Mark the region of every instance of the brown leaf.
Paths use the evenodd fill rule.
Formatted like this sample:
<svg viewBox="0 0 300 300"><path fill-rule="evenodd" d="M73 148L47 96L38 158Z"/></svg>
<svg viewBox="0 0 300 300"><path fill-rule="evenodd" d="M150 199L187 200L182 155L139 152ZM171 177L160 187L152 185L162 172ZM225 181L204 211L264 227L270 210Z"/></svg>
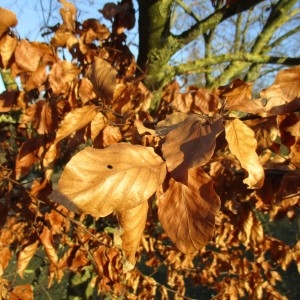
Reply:
<svg viewBox="0 0 300 300"><path fill-rule="evenodd" d="M131 209L118 212L118 221L120 226L121 238L121 243L120 247L125 253L126 260L130 263L125 263L123 268L124 272L128 271L134 268L136 261L135 255L138 248L140 244L141 238L143 234L146 222L148 209L148 202L146 201Z"/></svg>
<svg viewBox="0 0 300 300"><path fill-rule="evenodd" d="M15 286L10 294L9 300L19 300L23 299L30 300L34 300L34 296L33 289L31 284L21 284L23 285L19 285Z"/></svg>
<svg viewBox="0 0 300 300"><path fill-rule="evenodd" d="M215 216L220 207L220 200L213 188L213 183L210 177L200 168L192 168L188 170L188 176L187 185L177 182L171 178L161 186L157 193L158 217L164 230L179 250L185 253L192 253L197 251L209 242L213 236L215 220Z"/></svg>
<svg viewBox="0 0 300 300"><path fill-rule="evenodd" d="M43 136L37 136L24 142L20 148L19 151L18 155L16 159L15 171L16 175L15 175L17 179L27 175L34 164L40 160L40 158L38 154L40 150L44 146L45 140Z"/></svg>
<svg viewBox="0 0 300 300"><path fill-rule="evenodd" d="M4 246L2 242L1 241L2 245L0 247L0 277L2 276L1 272L3 272L7 267L9 263L12 256L12 253L9 247L8 246ZM3 213L3 208L1 205L1 210ZM0 294L1 296L1 292Z"/></svg>
<svg viewBox="0 0 300 300"><path fill-rule="evenodd" d="M119 127L109 125L105 127L102 132L103 142L103 147L106 147L113 144L116 144L122 140L122 136Z"/></svg>
<svg viewBox="0 0 300 300"><path fill-rule="evenodd" d="M260 163L256 150L257 146L257 142L254 136L254 132L246 125L242 121L238 119L232 120L227 120L225 124L226 139L228 143L230 151L235 155L241 164L242 168L243 168L247 171L248 177L242 181L249 186L247 188L256 189L262 187L264 180L264 172L263 168Z"/></svg>
<svg viewBox="0 0 300 300"><path fill-rule="evenodd" d="M115 87L116 89L116 81L117 71L106 61L98 57L95 57L93 62L90 67L87 73L87 77L89 78L92 83L94 90L98 97L99 97L103 100L108 104L110 104L113 98Z"/></svg>
<svg viewBox="0 0 300 300"><path fill-rule="evenodd" d="M161 158L150 148L143 147L139 145L134 145L122 143L116 145L112 145L104 149L86 148L74 156L66 166L59 182L58 189L52 192L50 196L52 200L65 206L72 211L79 213L87 213L97 218L106 216L114 211L120 211L130 209L149 199L164 180L166 173L165 165Z"/></svg>
<svg viewBox="0 0 300 300"><path fill-rule="evenodd" d="M3 65L4 69L6 69L13 54L17 45L17 38L14 36L9 35L5 35L4 37L0 39L0 53L1 61ZM0 35L1 37L1 33Z"/></svg>
<svg viewBox="0 0 300 300"><path fill-rule="evenodd" d="M13 12L2 7L0 7L0 37L7 31L9 30L9 27L14 27L16 26L18 22L16 16Z"/></svg>
<svg viewBox="0 0 300 300"><path fill-rule="evenodd" d="M40 239L41 242L44 247L45 252L49 260L52 264L57 265L58 259L58 257L55 249L53 245L53 236L51 232L48 227L44 226L43 229L42 233L39 235Z"/></svg>
<svg viewBox="0 0 300 300"><path fill-rule="evenodd" d="M52 89L53 93L57 94L58 95L67 93L70 85L71 83L77 76L80 72L79 68L74 64L70 62L66 61L60 61L56 63L55 63L52 67L48 77L51 89Z"/></svg>
<svg viewBox="0 0 300 300"><path fill-rule="evenodd" d="M26 269L30 261L36 252L37 249L39 244L39 240L34 240L36 241L25 242L21 250L18 255L17 264L17 272L21 278L23 278L25 269Z"/></svg>
<svg viewBox="0 0 300 300"><path fill-rule="evenodd" d="M63 7L60 9L60 13L63 20L63 22L66 27L68 31L74 31L75 29L75 23L77 10L74 4L68 1L64 0L60 0L61 3Z"/></svg>
<svg viewBox="0 0 300 300"><path fill-rule="evenodd" d="M91 122L98 113L99 109L96 105L89 105L74 109L67 114L61 124L61 125L57 131L55 141L55 143L57 143L69 135L78 130L84 127Z"/></svg>
<svg viewBox="0 0 300 300"><path fill-rule="evenodd" d="M4 91L4 92L0 94L0 112L7 112L11 111L13 107L16 103L17 98L18 94L18 92L14 91Z"/></svg>
<svg viewBox="0 0 300 300"><path fill-rule="evenodd" d="M18 66L22 71L27 71L32 72L36 70L40 62L43 53L40 49L40 47L39 43L31 42L27 41L29 40L22 39L18 44L15 50L15 59Z"/></svg>
<svg viewBox="0 0 300 300"><path fill-rule="evenodd" d="M89 79L88 79L84 77L80 80L78 87L78 95L83 104L95 98L96 98L96 94L94 93L92 84Z"/></svg>
<svg viewBox="0 0 300 300"><path fill-rule="evenodd" d="M287 97L288 102L295 100L295 99L300 97L300 88L299 84L300 80L300 66L296 66L288 69L283 70L277 73L276 78L274 82L274 85L279 85L282 90L283 94Z"/></svg>
<svg viewBox="0 0 300 300"><path fill-rule="evenodd" d="M166 163L169 171L175 179L180 180L185 177L188 168L204 165L212 156L214 152L216 144L216 137L223 129L223 121L221 115L216 115L210 122L206 122L200 115L188 115L184 121L166 135L166 139L162 146L163 157L166 159Z"/></svg>
<svg viewBox="0 0 300 300"><path fill-rule="evenodd" d="M22 73L21 76L22 85L24 90L28 91L32 90L36 88L40 90L46 81L47 77L46 70L46 65L39 65L36 70L29 75L29 77L26 73L26 78L24 81L25 75L24 77Z"/></svg>

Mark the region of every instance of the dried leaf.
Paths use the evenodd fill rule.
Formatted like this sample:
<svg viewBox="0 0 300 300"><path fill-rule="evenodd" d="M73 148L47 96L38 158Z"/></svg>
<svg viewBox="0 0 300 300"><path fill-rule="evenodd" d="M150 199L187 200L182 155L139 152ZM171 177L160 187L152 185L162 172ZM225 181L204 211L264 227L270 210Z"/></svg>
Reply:
<svg viewBox="0 0 300 300"><path fill-rule="evenodd" d="M60 0L61 3L63 7L60 9L60 13L63 20L64 25L65 25L67 30L70 31L75 31L75 23L77 10L74 4L68 1L64 0Z"/></svg>
<svg viewBox="0 0 300 300"><path fill-rule="evenodd" d="M148 209L148 202L146 201L131 209L118 212L118 221L121 228L121 242L122 240L121 248L125 253L126 260L131 264L124 264L128 267L123 271L125 272L131 270L134 266L136 262L135 254L140 244L141 238L142 237L146 222Z"/></svg>
<svg viewBox="0 0 300 300"><path fill-rule="evenodd" d="M279 85L282 90L283 93L286 97L288 101L289 102L294 100L300 97L300 89L299 85L300 77L300 65L295 67L283 70L277 73L276 78L274 82L274 85Z"/></svg>
<svg viewBox="0 0 300 300"><path fill-rule="evenodd" d="M120 211L130 209L135 207L143 202L148 200L165 178L166 172L165 165L161 158L150 148L143 147L139 145L134 145L123 143L115 145L112 145L104 149L86 148L74 156L66 166L64 170L57 189L49 196L52 200L65 206L72 211L79 213L87 213L97 218L106 216L114 211Z"/></svg>
<svg viewBox="0 0 300 300"><path fill-rule="evenodd" d="M40 239L41 242L44 247L45 252L49 260L52 264L56 265L58 261L58 257L55 249L53 245L53 236L51 232L48 227L44 226L43 229L42 233L39 235Z"/></svg>
<svg viewBox="0 0 300 300"><path fill-rule="evenodd" d="M96 94L94 93L92 84L89 79L88 79L84 77L84 78L81 79L79 84L78 87L78 95L83 104L91 100L96 98Z"/></svg>
<svg viewBox="0 0 300 300"><path fill-rule="evenodd" d="M23 299L30 300L34 300L34 296L33 289L31 284L21 284L23 285L18 285L14 287L10 294L9 300L18 300Z"/></svg>
<svg viewBox="0 0 300 300"><path fill-rule="evenodd" d="M7 112L11 111L13 107L16 103L17 97L18 96L18 92L14 91L4 91L4 92L0 94L0 113Z"/></svg>
<svg viewBox="0 0 300 300"><path fill-rule="evenodd" d="M43 53L40 49L40 47L39 43L31 42L27 41L29 40L22 39L18 44L15 51L15 59L18 66L22 71L27 71L31 72L35 71L40 63Z"/></svg>
<svg viewBox="0 0 300 300"><path fill-rule="evenodd" d="M166 159L166 163L169 171L175 179L180 180L185 177L188 168L204 165L212 156L214 152L216 144L216 137L223 129L223 122L220 114L214 117L211 122L208 122L199 115L189 115L184 121L166 135L166 139L162 146L163 157Z"/></svg>
<svg viewBox="0 0 300 300"><path fill-rule="evenodd" d="M25 269L26 269L30 261L36 252L37 249L39 244L39 240L35 240L33 243L32 241L28 243L28 241L25 243L24 244L21 250L18 255L17 264L17 272L21 278L23 278Z"/></svg>
<svg viewBox="0 0 300 300"><path fill-rule="evenodd" d="M66 61L60 61L56 63L52 66L52 67L48 77L51 89L52 89L53 93L57 94L58 95L63 94L63 95L67 93L70 85L71 83L77 76L80 72L79 68L74 64L70 62Z"/></svg>
<svg viewBox="0 0 300 300"><path fill-rule="evenodd" d="M243 168L247 171L248 177L242 181L249 186L247 187L253 189L261 188L263 184L264 180L264 172L263 168L260 163L256 150L257 146L257 142L254 136L254 132L246 125L242 121L238 119L232 120L227 120L225 124L226 139L228 143L230 151L235 155L241 164L242 168Z"/></svg>
<svg viewBox="0 0 300 300"><path fill-rule="evenodd" d="M8 66L10 60L16 48L17 44L17 38L14 36L9 35L5 35L4 37L0 39L0 53L1 61L3 65L3 66L5 70ZM0 26L1 28L1 24ZM1 37L1 33L0 35Z"/></svg>
<svg viewBox="0 0 300 300"><path fill-rule="evenodd" d="M220 200L213 188L213 183L210 177L200 168L192 168L188 170L188 179L186 185L176 181L171 178L161 186L157 193L158 204L158 217L164 230L179 250L185 253L192 253L197 251L209 242L213 236L215 220L215 216L220 207Z"/></svg>
<svg viewBox="0 0 300 300"><path fill-rule="evenodd" d="M64 118L59 129L58 129L56 134L55 143L57 143L69 135L78 130L84 127L92 121L98 113L99 109L100 108L95 105L89 105L74 109L67 114Z"/></svg>
<svg viewBox="0 0 300 300"><path fill-rule="evenodd" d="M95 93L108 104L112 101L115 88L116 88L116 81L117 71L106 61L98 57L95 57L93 62L90 67L87 73L87 77L91 80Z"/></svg>
<svg viewBox="0 0 300 300"><path fill-rule="evenodd" d="M0 37L7 31L9 30L9 27L14 27L16 26L18 22L16 16L13 12L2 7L0 7Z"/></svg>

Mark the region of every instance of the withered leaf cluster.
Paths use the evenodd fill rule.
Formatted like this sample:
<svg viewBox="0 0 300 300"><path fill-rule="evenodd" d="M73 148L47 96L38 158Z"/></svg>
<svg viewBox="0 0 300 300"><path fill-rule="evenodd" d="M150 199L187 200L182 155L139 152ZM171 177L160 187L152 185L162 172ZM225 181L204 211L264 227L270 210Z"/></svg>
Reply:
<svg viewBox="0 0 300 300"><path fill-rule="evenodd" d="M124 31L132 28L135 22L132 2L125 0L118 4L107 3L100 12L113 23L112 32L97 20L89 19L81 23L77 19L76 6L65 0L61 0L61 24L53 29L51 42L47 44L20 39L11 30L18 22L13 12L0 7L0 68L11 70L12 75L20 80L19 91L5 91L0 96L0 113L20 116L14 123L2 122L0 129L0 194L0 294L3 299L34 299L33 289L30 284L13 286L13 282L4 276L12 257L17 254L16 273L22 278L38 250L43 247L49 270L49 288L56 279L59 283L67 271L78 273L91 268L95 271L89 281L101 293L124 295L129 299L154 297L158 291L167 300L171 291L180 296L186 293L186 278L216 291L216 299L247 297L254 299L287 299L275 288L281 277L277 269L286 270L294 263L300 272L300 241L289 244L265 232L262 222L262 215L267 214L271 220L299 218L300 186L300 131L300 65L279 72L271 86L261 91L259 98L252 97L252 84L239 79L212 91L202 88L191 87L185 92L180 91L178 83L172 82L164 89L158 109L150 115L151 92L135 75L137 67L133 56L124 42ZM146 265L155 272L164 264L167 269L167 286L158 284L151 276L142 275L134 265L146 256ZM99 222L117 220L113 237L110 230L99 229ZM66 49L73 58L70 62L59 55L60 47ZM64 169L57 186L54 179L59 169ZM245 258L245 251L250 251L255 259ZM92 226L89 220L93 216Z"/></svg>

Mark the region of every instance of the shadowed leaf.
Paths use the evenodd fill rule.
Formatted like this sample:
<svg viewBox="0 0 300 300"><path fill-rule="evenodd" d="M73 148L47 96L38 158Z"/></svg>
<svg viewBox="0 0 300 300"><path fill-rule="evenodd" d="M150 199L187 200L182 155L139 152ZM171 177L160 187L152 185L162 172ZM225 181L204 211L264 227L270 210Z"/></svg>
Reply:
<svg viewBox="0 0 300 300"><path fill-rule="evenodd" d="M148 200L165 178L166 172L165 165L161 158L154 152L152 148L148 148L138 145L134 145L122 143L116 145L112 145L104 149L86 148L73 157L66 167L59 182L58 189L53 192L50 196L52 200L65 206L72 211L79 213L87 213L97 218L106 216L114 211L120 211L130 209L135 207L143 202Z"/></svg>
<svg viewBox="0 0 300 300"><path fill-rule="evenodd" d="M90 67L87 73L87 77L91 82L94 88L95 93L103 100L108 104L111 103L116 86L116 81L117 71L107 62L101 58L95 57L93 62Z"/></svg>
<svg viewBox="0 0 300 300"><path fill-rule="evenodd" d="M225 124L226 139L228 143L230 151L236 156L239 161L241 165L247 172L249 176L242 181L249 186L247 187L253 189L262 187L264 180L264 172L263 168L260 163L256 150L257 146L257 142L254 136L254 132L246 125L242 121L238 119L232 120L227 120Z"/></svg>
<svg viewBox="0 0 300 300"><path fill-rule="evenodd" d="M188 115L186 119L166 135L166 139L162 146L163 157L165 158L168 169L172 176L178 180L186 175L186 172L188 168L200 166L204 164L212 157L216 144L216 137L223 129L223 123L220 115L215 116L212 122L208 122L199 115Z"/></svg>
<svg viewBox="0 0 300 300"><path fill-rule="evenodd" d="M213 188L213 183L210 177L200 168L192 168L188 170L188 179L186 185L176 181L172 178L161 186L157 193L158 217L164 230L179 250L185 253L192 253L197 251L209 242L213 236L215 220L215 216L220 207L220 200Z"/></svg>

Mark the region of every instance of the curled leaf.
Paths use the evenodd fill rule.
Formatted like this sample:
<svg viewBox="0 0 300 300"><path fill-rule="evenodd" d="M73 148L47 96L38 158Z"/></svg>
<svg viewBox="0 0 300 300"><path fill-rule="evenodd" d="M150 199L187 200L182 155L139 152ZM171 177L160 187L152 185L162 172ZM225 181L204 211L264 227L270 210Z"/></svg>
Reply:
<svg viewBox="0 0 300 300"><path fill-rule="evenodd" d="M146 201L131 209L118 212L118 219L122 234L121 233L121 238L122 244L120 245L125 254L125 258L129 263L123 265L128 267L123 271L129 271L134 267L136 260L135 255L140 243L141 238L143 234L146 222L148 209L148 202Z"/></svg>
<svg viewBox="0 0 300 300"><path fill-rule="evenodd" d="M97 218L106 216L115 211L120 211L133 208L148 200L154 193L165 178L166 172L165 164L159 156L152 149L137 145L122 143L120 144L112 145L104 149L96 149L88 147L76 154L66 166L58 185L58 189L52 192L50 196L52 200L65 206L72 211L79 213L87 213Z"/></svg>
<svg viewBox="0 0 300 300"><path fill-rule="evenodd" d="M17 264L17 272L21 278L23 278L24 272L28 265L30 261L36 252L37 249L39 244L39 240L34 240L36 241L25 243L22 248L18 255Z"/></svg>
<svg viewBox="0 0 300 300"><path fill-rule="evenodd" d="M259 161L257 153L256 154L257 142L255 138L253 130L251 129L240 120L238 118L233 120L227 120L225 124L226 139L228 143L230 151L236 156L239 161L241 165L247 172L248 177L242 181L249 186L247 188L256 189L262 187L265 177L263 168Z"/></svg>
<svg viewBox="0 0 300 300"><path fill-rule="evenodd" d="M215 216L220 207L220 200L213 188L213 183L210 177L200 168L192 168L188 170L188 177L187 184L177 182L172 178L165 182L157 192L158 206L158 217L164 230L179 250L185 253L192 253L197 251L209 242L213 236L215 220Z"/></svg>

